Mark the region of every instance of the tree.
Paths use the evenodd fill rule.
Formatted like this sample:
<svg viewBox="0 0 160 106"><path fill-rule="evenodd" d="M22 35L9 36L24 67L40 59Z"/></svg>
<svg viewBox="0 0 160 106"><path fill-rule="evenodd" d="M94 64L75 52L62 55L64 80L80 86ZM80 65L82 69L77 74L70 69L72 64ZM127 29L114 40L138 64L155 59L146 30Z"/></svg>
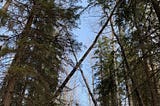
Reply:
<svg viewBox="0 0 160 106"><path fill-rule="evenodd" d="M9 64L7 68L5 68L6 72L5 78L3 80L3 84L1 87L1 104L5 106L16 105L37 105L41 104L41 105L49 103L53 97L53 93L58 85L58 78L63 66L63 62L68 61L64 59L64 58L70 50L70 45L68 37L70 36L70 39L75 42L72 44L74 48L78 50L79 44L72 37L71 33L68 31L77 26L76 25L75 21L79 16L75 14L79 7L73 5L70 1L69 4L64 5L60 4L56 1L44 0L34 1L36 0L18 1L14 1L8 0L0 12L7 15L1 17L1 21L4 21L2 26L0 27L4 27L11 32L7 35L8 39L6 47L1 50L1 58L4 58L11 54L12 56L11 62L8 62ZM5 63L2 61L3 65Z"/></svg>
<svg viewBox="0 0 160 106"><path fill-rule="evenodd" d="M94 70L96 70L95 76L96 78L96 82L95 82L97 86L95 89L96 91L99 95L98 99L101 105L104 106L104 105L111 106L120 106L121 101L119 97L121 93L120 93L118 85L120 85L117 83L121 83L117 80L119 79L118 77L120 73L117 71L119 71L116 66L120 63L117 60L117 55L115 50L114 39L112 38L106 37L104 36L99 39L99 40L97 44L97 50L95 52L95 58L97 61L95 65L93 67Z"/></svg>
<svg viewBox="0 0 160 106"><path fill-rule="evenodd" d="M91 97L95 105L121 106L123 104L131 106L158 106L160 97L159 86L159 72L160 68L159 53L160 38L159 36L160 32L159 28L160 18L159 14L160 10L159 5L159 1L153 0L89 0L89 4L85 9L89 7L92 9L94 5L101 9L102 17L99 19L102 26L100 30L97 34L93 42L79 61L78 61L74 52L80 49L80 45L73 37L71 31L73 28L77 27L76 20L79 16L76 11L80 8L74 4L79 0L74 1L70 0L38 0L23 0L19 1L15 0L6 0L1 2L0 17L0 26L1 30L0 35L0 63L1 69L4 72L0 87L0 97L1 105L7 106L14 105L65 105L59 95L63 92L63 89L71 78L87 56L94 47L95 53L94 61L96 62L92 70L96 71L95 76L95 90L96 96L93 95L83 75L82 69L81 72ZM70 60L69 56L71 53L75 56L76 64L62 83L59 79L62 74L65 70L64 68L65 64L70 65L74 62ZM97 96L97 101L93 98ZM104 32L103 36L101 37L102 32ZM109 31L111 33L105 33Z"/></svg>
<svg viewBox="0 0 160 106"><path fill-rule="evenodd" d="M149 105L156 106L160 103L158 101L159 97L159 93L156 91L158 90L157 86L159 86L159 80L157 76L158 74L159 67L157 67L157 64L159 64L159 61L154 61L160 56L156 55L160 52L158 52L158 48L159 30L159 18L158 14L159 10L159 2L154 0L149 1L145 0L139 1L134 0L130 1L123 0L119 7L117 9L116 13L113 15L111 23L110 22L111 27L109 27L114 34L116 41L116 47L119 48L120 52L116 52L119 54L118 60L120 65L124 71L122 71L123 75L119 78L122 79L123 84L126 85L124 92L126 92L126 98L128 98L128 102L129 106L147 106ZM111 6L117 1L103 1L95 0L97 3L101 8L103 12L103 17L108 17L108 12L110 12L110 8L114 8ZM100 89L104 90L104 87L107 87L107 83L103 84L102 83L100 82L104 80L102 78L99 82L99 84L102 84L101 86L97 91ZM104 68L106 64L110 64L114 62L112 62L108 63L107 61L103 61L102 63ZM105 95L109 93L109 91L105 91L107 92L99 92L99 95ZM104 57L99 56L99 60L104 59ZM119 84L120 88L123 88L122 83ZM103 51L108 50L106 46L103 50ZM102 22L106 18L102 18ZM103 53L108 55L108 52ZM107 69L111 68L108 65ZM97 72L100 73L101 69ZM108 57L109 60L112 57ZM122 101L124 100L121 97ZM121 72L120 69L119 72ZM104 96L103 99L105 99ZM104 77L105 79L105 74Z"/></svg>

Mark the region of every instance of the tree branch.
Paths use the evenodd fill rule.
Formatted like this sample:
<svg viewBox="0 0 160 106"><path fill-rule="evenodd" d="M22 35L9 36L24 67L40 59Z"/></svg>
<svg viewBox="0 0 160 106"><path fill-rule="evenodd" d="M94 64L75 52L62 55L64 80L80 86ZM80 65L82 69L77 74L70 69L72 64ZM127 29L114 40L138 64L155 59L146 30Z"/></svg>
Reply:
<svg viewBox="0 0 160 106"><path fill-rule="evenodd" d="M126 66L127 71L130 72L131 72L131 70L128 62L124 48L118 36L115 32L113 25L112 20L110 20L111 27L113 34L115 37L120 47L124 61L124 62ZM136 94L138 98L138 101L141 106L145 106L144 105L142 98L138 89L135 89ZM131 82L134 83L132 84L136 86L137 85L131 76L129 76L131 80ZM127 78L125 78L127 81L128 77L127 75L126 77L127 72L125 72L125 77Z"/></svg>
<svg viewBox="0 0 160 106"><path fill-rule="evenodd" d="M114 7L110 15L105 23L100 30L95 38L95 39L91 45L82 57L77 63L75 66L66 78L60 87L55 91L53 100L50 102L53 103L54 102L56 97L61 93L63 89L70 79L74 74L75 72L84 60L90 52L96 43L99 37L102 33L108 24L108 23L114 12L119 5L120 4L121 4L123 0L119 0Z"/></svg>
<svg viewBox="0 0 160 106"><path fill-rule="evenodd" d="M83 72L83 71L79 65L79 69L83 79L87 88L89 95L90 95L95 106L97 106L97 103L92 93L88 83ZM73 48L71 44L71 46L72 52L76 62L77 64L78 60L77 57Z"/></svg>

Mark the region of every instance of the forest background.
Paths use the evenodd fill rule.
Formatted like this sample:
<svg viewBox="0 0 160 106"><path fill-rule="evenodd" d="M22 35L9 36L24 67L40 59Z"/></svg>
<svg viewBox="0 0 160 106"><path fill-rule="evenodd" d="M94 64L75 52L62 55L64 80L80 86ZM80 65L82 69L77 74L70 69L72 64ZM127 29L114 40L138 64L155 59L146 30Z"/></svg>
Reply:
<svg viewBox="0 0 160 106"><path fill-rule="evenodd" d="M73 106L87 106L92 105L99 106L159 106L160 92L160 58L160 0L90 0L86 1L74 0L2 0L0 4L0 32L0 50L0 70L1 79L0 90L0 105L5 106L15 105L18 106L28 106L58 105L62 106L66 105Z"/></svg>

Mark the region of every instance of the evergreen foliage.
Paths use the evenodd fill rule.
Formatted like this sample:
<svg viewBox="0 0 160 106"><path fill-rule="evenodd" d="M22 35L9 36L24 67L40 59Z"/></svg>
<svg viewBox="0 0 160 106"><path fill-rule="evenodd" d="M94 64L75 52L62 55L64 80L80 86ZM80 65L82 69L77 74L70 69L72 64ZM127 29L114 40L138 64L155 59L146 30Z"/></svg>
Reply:
<svg viewBox="0 0 160 106"><path fill-rule="evenodd" d="M0 78L0 105L5 106L44 106L42 105L52 106L72 104L73 103L67 103L68 98L61 98L60 94L65 94L63 90L68 82L79 67L87 88L95 106L99 105L102 106L159 106L160 100L160 0L88 0L88 5L81 13L89 7L91 10L95 6L101 11L97 14L102 16L99 20L102 27L92 43L79 61L77 59L75 52L79 51L82 45L73 38L73 33L70 32L79 25L76 22L79 18L81 14L76 13L82 7L75 5L81 1L77 0L8 0L4 1L2 0L0 3L0 63L1 74ZM80 66L84 60L91 51L94 46L94 54L93 58L94 62L93 68L94 76L94 87L92 92ZM67 65L73 66L73 62L71 56L72 53L76 60L76 64L61 84L60 76L65 72ZM99 36L103 33L103 36Z"/></svg>
<svg viewBox="0 0 160 106"><path fill-rule="evenodd" d="M80 44L75 41L72 36L71 29L77 26L75 21L79 18L76 12L80 7L74 5L67 7L67 4L62 4L65 6L61 6L57 1L47 0L27 0L25 1L11 1L7 7L7 11L1 10L1 29L5 28L10 33L6 36L9 38L4 42L8 44L0 51L1 58L6 58L7 56L12 54L12 58L8 64L7 68L1 68L5 70L5 73L1 88L1 93L0 97L1 105L9 106L10 105L14 106L15 105L36 106L48 104L53 98L54 92L58 84L59 73L61 73L63 68L63 62L68 61L63 59L63 58L68 56L68 54L71 50L70 45L71 45L76 49L74 50L79 50ZM68 43L72 40L72 44ZM2 65L6 63L2 61Z"/></svg>
<svg viewBox="0 0 160 106"><path fill-rule="evenodd" d="M104 40L104 38L99 39L101 43L97 43L97 50L95 51L97 62L94 66L98 80L96 78L95 80L97 83L97 87L95 88L95 92L98 92L98 97L99 101L102 106L120 106L126 101L129 106L138 106L136 105L143 106L158 106L160 97L159 88L160 83L159 82L159 61L156 59L159 58L159 46L158 46L160 30L159 29L159 22L157 13L152 2L153 1L144 0L140 1L136 0L124 0L117 9L110 23L111 27L110 28L112 33L115 37L113 39L108 35L106 35L108 40ZM106 4L114 4L116 1L109 1L101 2L97 0L97 5L101 6L104 13L102 17L105 19L112 6L104 8ZM120 98L121 103L114 105L115 101ZM114 47L113 49L109 49L113 45L107 42L110 40L109 42L114 42ZM116 56L112 56L112 51L107 50L113 50L115 55ZM114 96L114 102L112 102L112 96ZM118 81L117 86L115 83L116 79ZM114 95L114 93L118 93L118 96ZM111 72L107 71L111 69ZM118 74L112 74L116 72ZM111 90L111 89L113 89L113 94ZM116 48L115 52L114 49Z"/></svg>

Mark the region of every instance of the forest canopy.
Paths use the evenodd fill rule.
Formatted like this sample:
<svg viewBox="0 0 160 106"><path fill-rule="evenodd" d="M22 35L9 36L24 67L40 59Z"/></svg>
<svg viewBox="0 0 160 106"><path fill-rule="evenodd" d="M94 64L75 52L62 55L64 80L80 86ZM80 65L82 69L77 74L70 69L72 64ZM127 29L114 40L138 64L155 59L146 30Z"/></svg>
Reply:
<svg viewBox="0 0 160 106"><path fill-rule="evenodd" d="M71 106L81 106L81 102L75 101L74 97L69 97L70 93L74 93L74 87L67 85L70 80L76 80L73 76L75 73L80 72L79 76L82 76L88 95L87 99L91 100L90 106L160 106L160 23L160 0L87 0L85 7L81 0L1 0L0 3L0 106ZM77 54L84 49L82 49L85 44L78 41L78 37L74 37L77 33L73 31L77 28L81 29L80 25L79 21L82 21L82 15L87 17L91 10L96 10L97 8L99 12L91 13L100 16L98 28L99 32L95 33L95 37L91 45L87 46L86 50L79 60L78 59ZM85 75L86 70L82 67L86 65L84 62L86 58L93 62L92 66L89 66L92 71L92 73ZM92 54L91 58L87 57L90 53ZM68 69L72 69L69 72Z"/></svg>

